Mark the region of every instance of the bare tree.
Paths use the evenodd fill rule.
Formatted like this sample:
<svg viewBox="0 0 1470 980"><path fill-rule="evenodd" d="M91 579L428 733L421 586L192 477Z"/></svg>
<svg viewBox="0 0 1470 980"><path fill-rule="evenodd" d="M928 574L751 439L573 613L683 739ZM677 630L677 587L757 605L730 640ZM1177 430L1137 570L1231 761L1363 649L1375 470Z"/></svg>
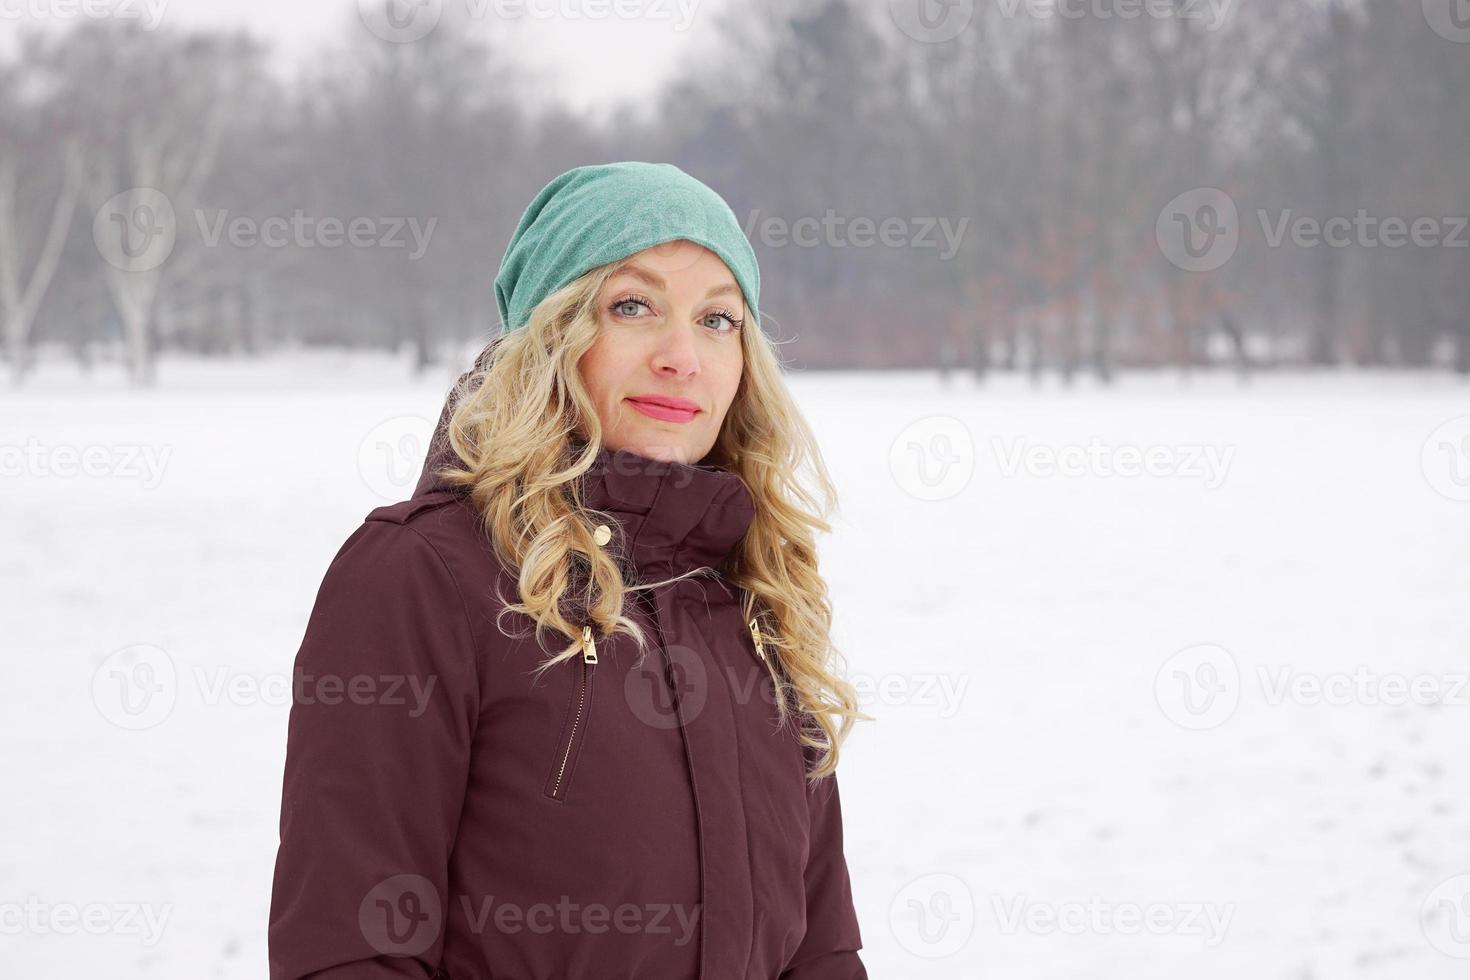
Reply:
<svg viewBox="0 0 1470 980"><path fill-rule="evenodd" d="M18 63L0 69L0 330L16 384L23 379L31 364L30 340L38 308L59 267L82 182L82 156L74 133L57 119L63 112L49 103L50 88L33 61L36 48L34 35L23 38ZM60 174L53 182L45 177L49 170Z"/></svg>
<svg viewBox="0 0 1470 980"><path fill-rule="evenodd" d="M171 241L178 241L197 205L202 184L217 164L216 152L242 76L242 65L258 57L256 45L241 37L147 31L131 24L82 24L56 42L51 56L74 85L72 96L82 108L87 136L87 197L95 212L92 234L105 261L105 284L123 327L130 378L137 384L151 384L155 377L155 322L160 296L169 282Z"/></svg>

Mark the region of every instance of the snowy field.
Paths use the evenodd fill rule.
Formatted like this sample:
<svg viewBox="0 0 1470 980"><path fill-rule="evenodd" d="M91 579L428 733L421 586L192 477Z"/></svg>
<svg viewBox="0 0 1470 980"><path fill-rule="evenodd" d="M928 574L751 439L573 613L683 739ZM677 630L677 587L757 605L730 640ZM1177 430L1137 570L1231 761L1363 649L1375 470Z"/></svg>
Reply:
<svg viewBox="0 0 1470 980"><path fill-rule="evenodd" d="M841 766L847 845L870 974L876 980L1277 980L1457 980L1470 974L1470 386L1448 375L1264 376L1243 387L1229 376L1127 375L1113 389L1002 378L985 385L907 373L794 376L843 498L834 533L822 543L844 656L876 720L855 730ZM296 354L246 362L165 361L156 391L132 392L110 368L84 383L69 366L48 366L22 391L0 390L0 591L4 607L0 978L262 978L291 666L319 581L333 553L369 509L408 492L449 376L409 382L402 363L384 357Z"/></svg>

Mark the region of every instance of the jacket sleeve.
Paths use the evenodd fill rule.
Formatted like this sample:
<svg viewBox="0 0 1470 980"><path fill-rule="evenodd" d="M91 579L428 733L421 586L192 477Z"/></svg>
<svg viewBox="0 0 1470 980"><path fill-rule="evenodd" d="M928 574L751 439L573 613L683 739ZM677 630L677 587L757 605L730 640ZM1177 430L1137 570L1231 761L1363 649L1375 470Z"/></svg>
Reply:
<svg viewBox="0 0 1470 980"><path fill-rule="evenodd" d="M440 963L444 918L449 913L448 862L458 828L480 696L471 629L455 579L429 541L410 525L370 518L347 539L324 576L294 665L277 851L268 926L270 980L377 980L430 977Z"/></svg>
<svg viewBox="0 0 1470 980"><path fill-rule="evenodd" d="M867 972L857 953L862 944L843 847L842 817L837 777L834 773L807 787L810 818L810 845L804 876L806 891L807 918L805 935L785 970L780 975L780 980L867 980Z"/></svg>

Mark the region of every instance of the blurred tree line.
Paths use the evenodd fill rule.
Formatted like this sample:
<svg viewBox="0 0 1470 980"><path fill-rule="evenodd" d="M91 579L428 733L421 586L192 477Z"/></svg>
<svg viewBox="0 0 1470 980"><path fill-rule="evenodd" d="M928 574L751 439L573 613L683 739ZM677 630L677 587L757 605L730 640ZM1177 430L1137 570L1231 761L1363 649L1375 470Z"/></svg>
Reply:
<svg viewBox="0 0 1470 980"><path fill-rule="evenodd" d="M1106 2L1063 4L1083 16L1042 15L1026 0L977 4L953 37L903 23L895 5L842 0L794 0L738 7L718 15L724 44L681 65L649 111L612 107L593 120L556 108L528 110L515 45L492 29L438 29L411 43L392 43L360 29L289 84L267 69L269 51L245 35L141 29L129 22L86 20L59 32L26 31L0 69L0 328L12 376L22 379L41 344L70 350L82 364L119 359L138 383L150 382L160 350L244 355L294 343L410 348L420 368L443 358L451 345L498 330L492 276L522 208L549 178L575 165L624 159L669 160L706 181L728 199L761 257L766 325L800 367L939 367L1107 377L1123 366L1439 365L1470 373L1470 103L1470 46L1432 28L1425 0L1286 0L1227 3L1216 20L1199 0L1150 0L1151 16L1104 16ZM1171 200L1204 187L1234 204L1237 242L1218 268L1190 269L1163 242ZM1387 223L1332 245L1281 233L1300 219L1349 221L1364 214L1374 221L1431 219L1438 238L1392 246ZM1226 219L1209 203L1186 215L1206 238Z"/></svg>

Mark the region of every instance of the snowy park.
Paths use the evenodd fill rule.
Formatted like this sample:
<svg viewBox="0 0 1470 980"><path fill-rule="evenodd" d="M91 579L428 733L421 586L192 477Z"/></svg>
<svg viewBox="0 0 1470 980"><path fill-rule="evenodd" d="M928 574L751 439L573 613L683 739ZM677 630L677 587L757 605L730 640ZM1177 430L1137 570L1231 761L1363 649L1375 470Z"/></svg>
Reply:
<svg viewBox="0 0 1470 980"><path fill-rule="evenodd" d="M847 854L871 977L1019 980L1453 980L1470 968L1470 386L1446 372L1263 373L1244 383L1227 373L1125 372L1111 385L911 372L795 372L788 376L842 496L822 551L844 667L876 720L855 727L840 765ZM10 786L0 844L0 976L263 979L292 663L326 565L368 510L408 495L453 370L411 376L404 358L301 350L232 361L165 356L154 388L135 390L113 364L83 376L73 364L42 361L24 387L0 393L0 495L7 520L0 570L6 613L3 780Z"/></svg>

